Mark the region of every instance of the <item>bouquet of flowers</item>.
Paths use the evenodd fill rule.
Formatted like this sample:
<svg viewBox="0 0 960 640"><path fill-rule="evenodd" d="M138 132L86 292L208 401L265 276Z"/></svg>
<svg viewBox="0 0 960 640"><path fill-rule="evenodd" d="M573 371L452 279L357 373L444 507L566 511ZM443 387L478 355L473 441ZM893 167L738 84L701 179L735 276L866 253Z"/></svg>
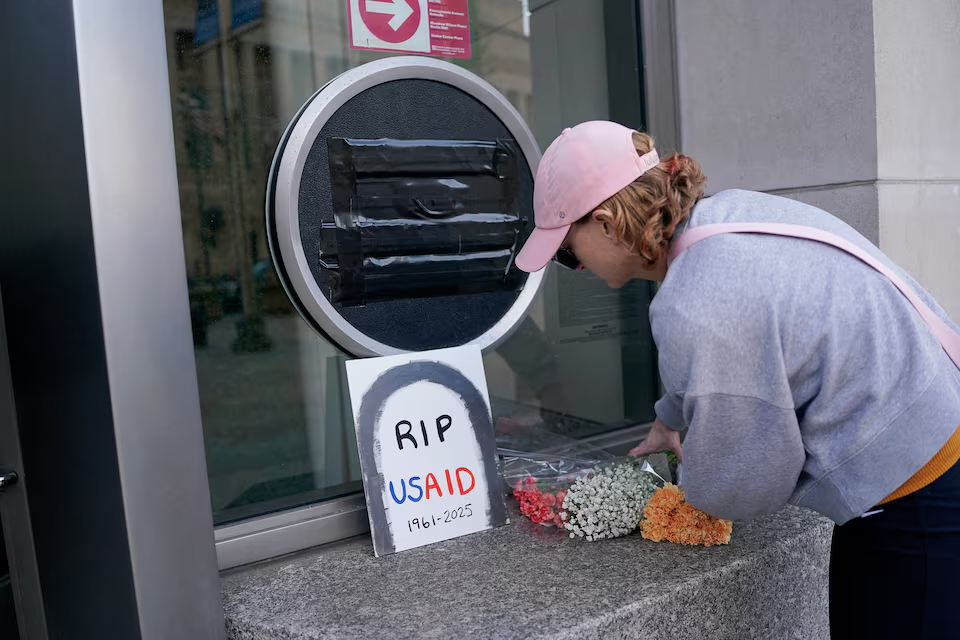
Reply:
<svg viewBox="0 0 960 640"><path fill-rule="evenodd" d="M529 425L514 425L509 442L500 441L498 450L502 474L508 490L519 503L521 514L535 523L565 528L565 522L560 516L569 489L580 479L590 474L597 466L615 461L616 456L576 440Z"/></svg>
<svg viewBox="0 0 960 640"><path fill-rule="evenodd" d="M638 460L629 458L600 468L584 478L577 480L565 495L559 517L572 537L584 537L589 541L626 535L636 529L644 508L658 487L656 481L659 477L643 468Z"/></svg>
<svg viewBox="0 0 960 640"><path fill-rule="evenodd" d="M519 502L521 514L537 524L552 524L560 528L564 528L563 504L568 491L552 484L539 481L534 476L529 476L525 479L518 479L513 489L513 495Z"/></svg>
<svg viewBox="0 0 960 640"><path fill-rule="evenodd" d="M710 546L729 542L732 526L730 522L712 517L686 503L681 489L663 478L661 474L673 476L676 462L675 456L667 456L668 469L662 468L659 474L645 458L619 457L581 442L550 434L551 446L535 453L500 448L503 477L519 505L521 514L533 522L562 529L571 538L583 538L589 541L620 537L640 529L642 537L651 540Z"/></svg>
<svg viewBox="0 0 960 640"><path fill-rule="evenodd" d="M519 503L521 514L536 523L552 525L570 531L570 537L583 537L589 540L617 537L631 532L637 527L644 506L658 487L658 477L652 469L646 470L637 459L626 458L585 470L580 477L572 481L544 480L531 476L516 480L512 493Z"/></svg>
<svg viewBox="0 0 960 640"><path fill-rule="evenodd" d="M732 531L732 522L713 517L685 502L682 489L668 482L664 487L657 489L648 501L643 510L644 519L640 523L641 537L658 542L664 540L680 544L709 546L729 543Z"/></svg>

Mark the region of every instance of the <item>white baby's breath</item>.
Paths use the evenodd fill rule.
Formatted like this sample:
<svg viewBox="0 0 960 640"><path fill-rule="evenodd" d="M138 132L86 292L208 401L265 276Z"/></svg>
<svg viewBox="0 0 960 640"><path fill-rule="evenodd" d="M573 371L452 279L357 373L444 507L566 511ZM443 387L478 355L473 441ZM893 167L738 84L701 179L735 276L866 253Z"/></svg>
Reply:
<svg viewBox="0 0 960 640"><path fill-rule="evenodd" d="M570 537L583 537L590 541L627 535L638 526L644 506L657 488L653 475L640 470L640 466L632 459L603 467L587 477L579 479L569 490L562 505L566 515L565 527L570 533Z"/></svg>

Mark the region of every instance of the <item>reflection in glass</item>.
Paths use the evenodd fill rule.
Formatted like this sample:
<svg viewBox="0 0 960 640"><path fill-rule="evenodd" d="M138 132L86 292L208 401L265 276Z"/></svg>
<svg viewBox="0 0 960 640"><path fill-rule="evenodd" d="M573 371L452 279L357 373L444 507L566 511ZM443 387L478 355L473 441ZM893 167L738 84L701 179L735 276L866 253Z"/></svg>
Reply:
<svg viewBox="0 0 960 640"><path fill-rule="evenodd" d="M308 97L342 71L390 54L350 49L347 30L346 0L164 0L184 245L204 433L215 521L219 524L355 492L362 488L343 370L345 355L310 330L290 305L273 268L264 232L265 185L272 158L285 126ZM546 421L547 427L579 438L650 418L656 383L646 314L650 288L637 284L613 293L587 274L553 274L531 313L511 339L485 359L495 418L503 418L501 437L510 440L509 422ZM602 28L592 36L586 16L602 25L602 3L565 0L530 4L517 0L470 0L472 59L454 61L489 81L509 99L544 143L559 132L562 121L555 93L565 69L557 34L565 25L576 25L583 50L577 64L603 56ZM606 117L605 92L578 91L575 112L591 117ZM540 78L543 100L534 97L533 77Z"/></svg>

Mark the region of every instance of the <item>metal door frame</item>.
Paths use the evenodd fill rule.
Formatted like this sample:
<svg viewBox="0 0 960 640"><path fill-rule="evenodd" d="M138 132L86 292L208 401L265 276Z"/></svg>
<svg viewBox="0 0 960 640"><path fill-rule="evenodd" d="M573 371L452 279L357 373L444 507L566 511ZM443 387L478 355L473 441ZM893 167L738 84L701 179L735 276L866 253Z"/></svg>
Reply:
<svg viewBox="0 0 960 640"><path fill-rule="evenodd" d="M48 632L53 635L138 638L224 638L225 631L190 326L162 1L76 0L72 2L0 2L0 82L13 98L4 102L0 138L7 142L0 179L0 278L4 286L8 371L0 389L13 387L22 455L19 471L29 482L29 519ZM28 621L36 587L24 601Z"/></svg>
<svg viewBox="0 0 960 640"><path fill-rule="evenodd" d="M0 469L18 474L17 483L0 491L0 524L3 528L15 602L15 607L20 636L24 640L44 640L48 638L27 497L27 479L24 473L10 371L3 311L2 288L0 286Z"/></svg>

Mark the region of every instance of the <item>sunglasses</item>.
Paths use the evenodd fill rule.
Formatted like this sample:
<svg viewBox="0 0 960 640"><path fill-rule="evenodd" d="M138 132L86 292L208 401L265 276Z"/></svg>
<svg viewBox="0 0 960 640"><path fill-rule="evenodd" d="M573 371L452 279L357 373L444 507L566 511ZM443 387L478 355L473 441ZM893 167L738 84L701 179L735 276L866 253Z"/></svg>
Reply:
<svg viewBox="0 0 960 640"><path fill-rule="evenodd" d="M584 267L575 255L572 250L565 248L560 248L553 257L553 262L566 269L577 271L583 270Z"/></svg>

